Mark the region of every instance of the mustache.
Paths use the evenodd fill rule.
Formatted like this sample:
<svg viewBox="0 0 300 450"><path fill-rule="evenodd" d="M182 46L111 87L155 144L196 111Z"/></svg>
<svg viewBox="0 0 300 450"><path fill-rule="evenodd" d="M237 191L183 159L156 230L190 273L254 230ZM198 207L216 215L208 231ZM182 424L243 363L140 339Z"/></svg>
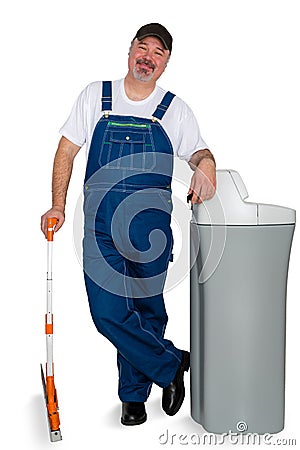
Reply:
<svg viewBox="0 0 300 450"><path fill-rule="evenodd" d="M141 59L137 59L136 63L140 64L144 64L148 66L152 69L154 70L155 69L155 65L151 62L143 58L139 58Z"/></svg>

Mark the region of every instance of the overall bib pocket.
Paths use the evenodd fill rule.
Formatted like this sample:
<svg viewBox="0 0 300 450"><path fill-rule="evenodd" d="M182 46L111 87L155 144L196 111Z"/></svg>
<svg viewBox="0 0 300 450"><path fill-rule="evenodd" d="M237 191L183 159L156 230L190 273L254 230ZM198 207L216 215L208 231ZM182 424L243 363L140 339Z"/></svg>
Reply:
<svg viewBox="0 0 300 450"><path fill-rule="evenodd" d="M156 163L155 148L151 131L151 125L147 124L112 122L108 122L107 127L104 134L102 143L99 154L99 165L103 166L109 163L108 169L123 169L146 171L154 169Z"/></svg>

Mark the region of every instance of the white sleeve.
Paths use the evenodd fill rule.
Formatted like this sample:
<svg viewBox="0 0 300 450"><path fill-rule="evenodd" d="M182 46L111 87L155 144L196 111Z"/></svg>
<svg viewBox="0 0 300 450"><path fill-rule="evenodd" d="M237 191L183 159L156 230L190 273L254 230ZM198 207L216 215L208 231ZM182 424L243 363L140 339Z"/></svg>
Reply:
<svg viewBox="0 0 300 450"><path fill-rule="evenodd" d="M202 138L199 127L198 123L191 109L185 104L185 107L178 127L178 131L177 138L178 146L175 150L175 154L181 159L188 161L191 159L192 154L199 150L209 148L205 142Z"/></svg>
<svg viewBox="0 0 300 450"><path fill-rule="evenodd" d="M70 114L67 120L64 125L60 128L59 133L65 137L76 145L82 147L86 141L87 135L87 91L88 87L86 87L80 94L75 102L73 106Z"/></svg>

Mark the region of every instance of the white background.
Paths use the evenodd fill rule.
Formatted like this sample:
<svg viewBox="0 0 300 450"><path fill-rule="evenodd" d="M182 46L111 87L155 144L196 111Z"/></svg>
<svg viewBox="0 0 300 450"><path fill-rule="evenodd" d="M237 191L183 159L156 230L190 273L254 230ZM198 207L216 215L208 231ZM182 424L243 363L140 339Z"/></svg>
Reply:
<svg viewBox="0 0 300 450"><path fill-rule="evenodd" d="M55 351L56 382L60 403L63 441L56 444L49 443L38 363L45 361L43 326L45 307L46 243L39 229L40 215L50 207L52 161L59 137L58 130L65 120L78 93L92 80L120 78L126 74L128 46L138 27L150 21L160 21L170 30L174 38L174 49L168 68L158 84L173 91L189 104L198 118L203 137L215 155L218 167L238 170L247 185L251 200L299 208L299 170L298 166L300 90L299 48L300 36L298 2L291 0L256 0L138 1L54 0L50 2L13 0L1 7L1 179L1 392L1 448L35 450L58 447L69 450L76 445L90 450L117 447L127 449L172 447L183 448L178 439L162 446L158 438L168 429L170 434L202 434L203 430L189 415L189 382L186 376L187 394L183 407L174 418L166 416L160 409L161 389L154 387L147 406L149 420L140 427L127 428L120 425L120 406L117 394L116 350L95 329L89 314L81 270L73 246L73 218L75 206L81 190L85 160L84 152L77 157L69 190L65 226L56 236L54 270ZM299 438L299 337L298 272L299 262L298 233L296 229L291 254L287 306L286 426L278 438ZM187 277L180 285L166 294L169 323L166 334L178 347L189 348L189 286ZM181 263L188 273L188 258ZM184 232L183 245L189 245ZM187 208L186 223L191 218Z"/></svg>

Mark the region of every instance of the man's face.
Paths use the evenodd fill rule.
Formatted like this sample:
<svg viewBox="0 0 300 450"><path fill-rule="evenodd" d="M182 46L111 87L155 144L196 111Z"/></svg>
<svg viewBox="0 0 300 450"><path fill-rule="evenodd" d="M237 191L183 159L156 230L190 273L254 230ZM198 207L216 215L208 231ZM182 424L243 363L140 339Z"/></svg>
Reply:
<svg viewBox="0 0 300 450"><path fill-rule="evenodd" d="M155 37L150 36L141 40L135 39L130 49L128 62L129 70L132 71L134 78L140 81L148 82L149 81L156 81L164 71L169 58L169 51L165 49L161 41Z"/></svg>

